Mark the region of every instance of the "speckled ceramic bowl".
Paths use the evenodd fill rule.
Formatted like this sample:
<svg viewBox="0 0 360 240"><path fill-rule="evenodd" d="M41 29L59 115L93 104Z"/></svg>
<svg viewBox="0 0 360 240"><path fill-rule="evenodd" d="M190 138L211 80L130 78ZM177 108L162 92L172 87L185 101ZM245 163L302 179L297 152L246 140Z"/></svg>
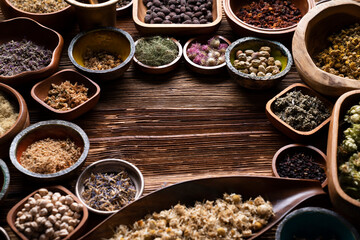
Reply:
<svg viewBox="0 0 360 240"><path fill-rule="evenodd" d="M0 160L0 204L3 198L4 199L8 190L10 182L10 173L8 168L5 162L1 159Z"/></svg>
<svg viewBox="0 0 360 240"><path fill-rule="evenodd" d="M14 139L11 144L9 154L12 163L16 168L19 171L32 180L45 181L58 181L67 179L76 174L81 168L87 157L90 145L89 140L85 132L78 126L70 122L59 120L50 120L48 121L43 121L32 125L20 132ZM22 166L20 160L22 153L26 150L28 146L35 142L46 138L59 139L66 139L68 138L74 142L76 146L80 147L82 152L78 160L71 166L55 173L45 174L37 173L30 171Z"/></svg>
<svg viewBox="0 0 360 240"><path fill-rule="evenodd" d="M138 168L134 165L127 161L119 159L105 159L93 163L86 168L84 170L78 178L75 189L77 196L84 205L92 212L103 215L109 215L115 213L117 211L110 211L98 210L89 206L85 201L82 196L82 192L84 191L84 181L90 177L92 173L96 174L97 173L116 173L124 170L128 172L130 178L135 185L136 193L134 201L141 197L144 189L144 179L142 174Z"/></svg>

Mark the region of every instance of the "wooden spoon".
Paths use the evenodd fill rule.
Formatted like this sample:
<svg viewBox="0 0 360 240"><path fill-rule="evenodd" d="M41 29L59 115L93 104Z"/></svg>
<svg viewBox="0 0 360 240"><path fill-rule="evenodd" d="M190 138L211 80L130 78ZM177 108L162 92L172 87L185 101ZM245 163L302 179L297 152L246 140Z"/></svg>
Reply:
<svg viewBox="0 0 360 240"><path fill-rule="evenodd" d="M89 0L90 4L98 4L99 3L98 0Z"/></svg>
<svg viewBox="0 0 360 240"><path fill-rule="evenodd" d="M270 219L268 224L264 228L257 232L249 239L253 239L259 236L278 222L288 213L298 205L313 196L326 194L321 187L320 182L316 181L291 179L268 177L244 176L232 176L228 177L208 178L188 181L172 185L156 191L135 201L109 217L80 239L100 239L112 237L117 226L121 224L132 225L135 221L139 220L149 213L156 212L170 208L180 202L189 206L193 206L195 201L212 200L219 198L225 193L236 193L242 195L243 200L253 199L260 195L265 199L272 203L275 216Z"/></svg>

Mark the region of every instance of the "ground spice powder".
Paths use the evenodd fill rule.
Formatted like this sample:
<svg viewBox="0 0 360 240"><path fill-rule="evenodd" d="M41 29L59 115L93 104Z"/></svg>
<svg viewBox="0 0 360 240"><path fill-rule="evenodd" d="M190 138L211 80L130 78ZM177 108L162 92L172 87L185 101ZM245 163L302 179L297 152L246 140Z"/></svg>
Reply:
<svg viewBox="0 0 360 240"><path fill-rule="evenodd" d="M13 126L16 121L18 116L18 112L17 112L12 104L6 99L5 95L1 92L0 93L0 136L1 136Z"/></svg>
<svg viewBox="0 0 360 240"><path fill-rule="evenodd" d="M75 145L73 141L69 139L63 140L47 138L42 140L37 141L28 146L26 150L22 154L20 158L20 164L25 168L32 172L44 174L49 174L58 172L67 168L71 166L78 160L81 155L81 148Z"/></svg>

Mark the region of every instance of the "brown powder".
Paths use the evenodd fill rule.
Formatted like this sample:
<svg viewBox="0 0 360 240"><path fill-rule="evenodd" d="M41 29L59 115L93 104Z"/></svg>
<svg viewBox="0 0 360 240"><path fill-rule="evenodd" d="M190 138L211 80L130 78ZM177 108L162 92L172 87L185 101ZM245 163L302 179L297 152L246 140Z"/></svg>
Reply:
<svg viewBox="0 0 360 240"><path fill-rule="evenodd" d="M67 168L71 166L78 160L81 155L81 148L75 145L75 143L69 139L63 140L58 140L48 138L41 140L37 141L27 147L27 148L22 154L20 158L20 162L22 166L32 172L44 174L48 174L58 172Z"/></svg>
<svg viewBox="0 0 360 240"><path fill-rule="evenodd" d="M15 111L15 107L6 99L5 95L1 92L0 93L0 136L4 134L6 132L13 126L16 121L18 116L18 112Z"/></svg>

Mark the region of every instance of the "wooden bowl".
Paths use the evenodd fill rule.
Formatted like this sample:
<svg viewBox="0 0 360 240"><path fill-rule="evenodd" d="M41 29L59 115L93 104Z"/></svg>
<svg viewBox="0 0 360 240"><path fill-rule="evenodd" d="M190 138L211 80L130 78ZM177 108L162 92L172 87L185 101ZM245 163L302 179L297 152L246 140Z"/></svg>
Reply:
<svg viewBox="0 0 360 240"><path fill-rule="evenodd" d="M170 35L176 35L180 36L189 35L205 34L209 34L216 31L220 25L222 18L221 0L213 0L213 7L212 12L213 18L213 22L205 24L149 24L144 22L144 18L146 14L147 9L142 0L133 0L133 14L132 14L136 29L142 34L151 35L157 34Z"/></svg>
<svg viewBox="0 0 360 240"><path fill-rule="evenodd" d="M29 114L28 110L27 105L24 99L16 90L5 84L0 83L0 91L7 96L10 103L13 103L19 114L16 121L10 129L2 135L0 137L0 157L8 157L10 144L13 139L20 131L29 126L30 122Z"/></svg>
<svg viewBox="0 0 360 240"><path fill-rule="evenodd" d="M61 35L53 30L42 25L31 19L27 18L15 18L13 19L7 20L0 22L0 32L3 32L7 34L1 34L0 39L0 44L6 43L12 40L21 41L26 35L26 39L32 41L36 44L45 47L53 52L52 59L49 65L41 69L33 71L28 71L22 72L18 74L10 76L4 76L0 75L0 82L13 86L22 85L28 83L33 80L37 80L48 76L52 74L57 70L59 63L63 46L63 39Z"/></svg>
<svg viewBox="0 0 360 240"><path fill-rule="evenodd" d="M31 180L48 182L49 181L59 181L70 178L78 173L85 162L88 154L90 144L86 133L78 126L70 122L59 120L51 120L47 121L43 121L32 125L20 132L14 139L11 144L9 153L11 161L15 168ZM21 165L20 160L22 153L26 150L28 146L35 142L46 138L59 139L66 139L68 138L74 142L76 146L81 148L82 153L78 160L71 166L55 173L46 174L36 173L28 170Z"/></svg>
<svg viewBox="0 0 360 240"><path fill-rule="evenodd" d="M93 108L97 103L100 97L100 87L94 82L88 78L77 72L73 70L69 69L65 69L34 85L31 91L31 96L42 106L50 112L57 118L67 120L72 120L78 117ZM76 83L84 85L88 90L88 100L74 108L64 111L58 110L50 106L44 102L45 99L48 95L48 93L51 88L52 84L58 85L66 81L70 81L70 83L74 84Z"/></svg>
<svg viewBox="0 0 360 240"><path fill-rule="evenodd" d="M8 168L5 162L1 159L0 160L0 203L6 196L7 192L9 188L10 180L10 173Z"/></svg>
<svg viewBox="0 0 360 240"><path fill-rule="evenodd" d="M58 31L64 31L73 25L75 21L74 8L70 5L58 11L49 13L33 13L24 11L17 8L13 6L9 0L0 0L0 8L6 19L11 18L23 17L32 19L43 25L47 26L47 27L55 29ZM25 29L27 27L20 27ZM23 35L30 36L25 34Z"/></svg>
<svg viewBox="0 0 360 240"><path fill-rule="evenodd" d="M85 75L94 80L103 81L112 80L120 78L130 66L135 53L135 47L134 42L130 34L120 29L112 27L106 27L80 33L73 38L68 49L68 55L71 61L78 70ZM114 52L121 55L122 59L122 63L115 67L107 70L92 70L84 66L84 61L83 56L87 49L96 50L105 50L110 52Z"/></svg>
<svg viewBox="0 0 360 240"><path fill-rule="evenodd" d="M289 144L279 149L275 154L272 160L272 168L273 174L277 177L281 177L278 172L277 170L279 165L279 161L283 159L288 155L290 155L299 152L305 153L313 157L314 161L317 163L324 169L325 173L327 172L326 165L327 161L326 160L326 156L322 151L315 147L314 146L298 144ZM328 181L327 177L321 184L322 188L326 187L328 182Z"/></svg>
<svg viewBox="0 0 360 240"><path fill-rule="evenodd" d="M334 106L333 112L331 118L328 137L327 150L328 161L327 163L329 184L328 186L330 198L332 203L336 209L338 211L344 214L351 219L357 222L360 217L360 201L356 200L345 193L340 184L338 177L338 145L342 142L343 138L343 132L346 128L343 123L344 121L344 117L348 110L354 105L359 104L360 98L360 90L356 90L345 93L341 96L337 101Z"/></svg>
<svg viewBox="0 0 360 240"><path fill-rule="evenodd" d="M11 208L7 215L7 219L6 217L7 222L13 231L23 240L31 240L28 238L21 232L16 228L15 223L17 215L17 212L21 211L21 210L24 206L24 205L30 197L32 197L37 193L39 189L38 189L27 196ZM87 208L83 205L82 218L80 222L75 228L67 237L61 239L64 239L62 240L73 239L77 239L78 236L79 238L79 233L83 228L88 218L88 212ZM49 191L62 193L60 194L65 195L69 195L73 198L75 202L81 204L81 203L77 197L71 192L69 190L62 186L52 186L50 187L46 187Z"/></svg>
<svg viewBox="0 0 360 240"><path fill-rule="evenodd" d="M177 45L178 49L178 54L176 58L171 62L165 65L159 66L153 66L147 65L139 61L136 57L136 55L134 55L134 63L135 67L136 67L142 71L149 74L164 74L169 72L175 69L179 66L181 57L182 55L182 47L180 43L176 39L172 38L169 38ZM135 47L136 46L139 40L138 39L135 43Z"/></svg>
<svg viewBox="0 0 360 240"><path fill-rule="evenodd" d="M185 61L186 65L193 71L200 74L210 75L217 74L224 72L226 64L226 61L222 64L214 66L202 66L193 62L188 56L187 53L187 49L192 46L190 45L193 43L197 43L206 44L207 42L211 37L207 37L201 36L203 37L193 38L189 39L185 44L183 48L183 54ZM220 39L221 43L227 43L229 47L231 43L229 40L224 37L217 35L213 37L215 37Z"/></svg>
<svg viewBox="0 0 360 240"><path fill-rule="evenodd" d="M246 38L241 38L231 44L227 49L225 55L226 65L229 73L232 79L236 81L239 85L245 88L254 89L267 89L273 87L281 81L290 70L293 62L290 51L282 44L279 42L262 39L258 38L250 37L244 37ZM282 69L279 73L270 77L264 77L252 76L248 74L243 73L236 69L233 65L237 51L251 49L257 52L261 46L268 46L272 48L270 55L276 59L274 60L280 60L282 64Z"/></svg>
<svg viewBox="0 0 360 240"><path fill-rule="evenodd" d="M317 54L329 45L327 39L331 34L360 21L360 3L355 1L345 0L339 0L337 1L331 1L321 4L309 12L299 23L293 39L293 44L292 48L296 67L301 79L311 87L322 94L336 97L348 91L360 88L360 81L358 80L348 79L325 72L316 66L313 60Z"/></svg>
<svg viewBox="0 0 360 240"><path fill-rule="evenodd" d="M275 239L278 240L301 239L335 239L335 235L337 239L356 240L360 238L360 237L355 227L351 225L348 221L336 212L324 208L316 207L307 207L298 209L286 216L282 222L279 225L276 231ZM299 237L297 239L293 236Z"/></svg>
<svg viewBox="0 0 360 240"><path fill-rule="evenodd" d="M254 239L269 229L282 219L285 215L299 204L312 197L318 195L324 195L325 193L321 188L319 182L294 179L286 179L267 177L245 176L230 176L224 177L199 179L183 182L166 187L147 195L128 205L108 218L81 238L87 240L108 238L112 237L117 226L121 224L130 225L149 214L155 212L159 212L162 210L169 209L179 203L189 206L194 206L195 201L214 200L218 198L222 198L224 193L233 193L240 194L244 200L256 197L260 195L273 204L273 210L275 214L266 226L252 235L249 239Z"/></svg>
<svg viewBox="0 0 360 240"><path fill-rule="evenodd" d="M305 85L300 83L296 83L289 86L267 102L266 107L266 114L269 120L273 125L275 127L284 134L295 141L299 141L301 142L306 141L319 135L321 132L330 121L330 117L328 118L315 128L309 131L300 131L295 129L288 124L281 120L273 111L273 104L276 99L283 96L287 93L295 90L300 91L304 94L311 96L315 96L321 100L328 108L331 114L333 104L316 92L312 90L312 89Z"/></svg>
<svg viewBox="0 0 360 240"><path fill-rule="evenodd" d="M237 12L246 4L253 2L249 0L223 0L223 8L228 22L233 31L237 34L241 36L254 36L272 39L275 39L281 41L287 39L291 39L296 28L298 24L285 28L273 29L261 28L248 24L238 18L235 14ZM315 6L315 0L294 0L292 1L296 6L296 7L300 9L302 15L304 16L309 10Z"/></svg>
<svg viewBox="0 0 360 240"><path fill-rule="evenodd" d="M144 189L144 179L142 174L138 168L134 165L127 161L119 159L102 159L104 160L97 161L85 168L78 178L76 184L75 190L76 194L79 199L91 212L102 215L111 215L119 210L111 211L98 210L89 206L82 197L82 194L84 190L84 184L83 186L84 181L90 177L93 172L93 174L100 173L117 173L125 170L129 175L130 178L134 184L136 189L136 195L134 201L141 197Z"/></svg>

